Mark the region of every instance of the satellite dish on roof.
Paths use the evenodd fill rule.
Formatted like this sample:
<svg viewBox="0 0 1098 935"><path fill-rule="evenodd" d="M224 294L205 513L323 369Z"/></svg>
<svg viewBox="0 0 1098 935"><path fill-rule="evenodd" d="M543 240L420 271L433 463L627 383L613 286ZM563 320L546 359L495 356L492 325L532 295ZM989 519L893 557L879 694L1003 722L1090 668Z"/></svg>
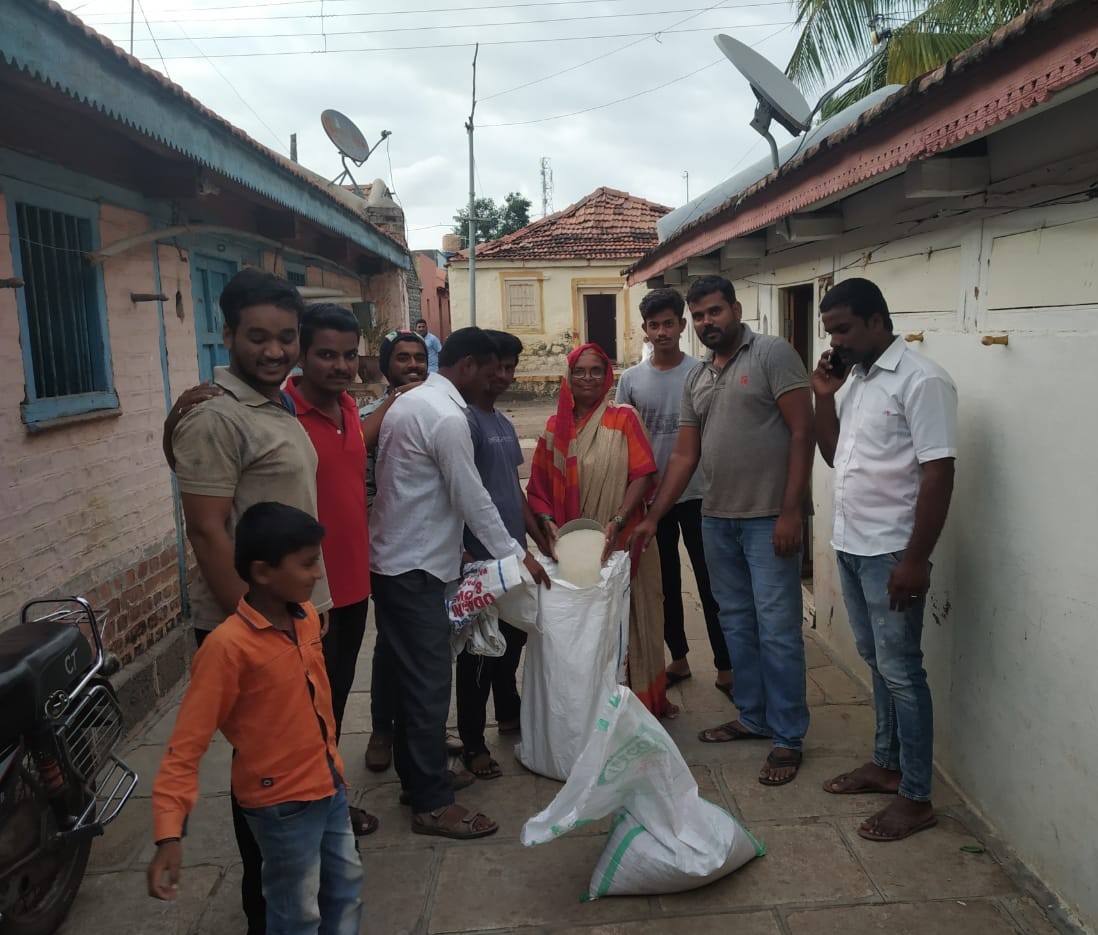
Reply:
<svg viewBox="0 0 1098 935"><path fill-rule="evenodd" d="M349 178L356 194L364 197L347 164L348 158L357 166L364 164L380 143L391 135L391 131L385 129L377 143L370 147L361 131L351 119L335 109L325 109L321 115L321 122L326 134L339 151L343 164L343 172L333 180L333 184L338 184L345 178Z"/></svg>
<svg viewBox="0 0 1098 935"><path fill-rule="evenodd" d="M769 141L774 169L778 168L779 163L776 143L769 131L771 120L775 120L794 137L809 129L814 112L801 93L784 73L767 59L745 44L725 34L718 34L714 39L719 49L748 81L758 101L750 126Z"/></svg>

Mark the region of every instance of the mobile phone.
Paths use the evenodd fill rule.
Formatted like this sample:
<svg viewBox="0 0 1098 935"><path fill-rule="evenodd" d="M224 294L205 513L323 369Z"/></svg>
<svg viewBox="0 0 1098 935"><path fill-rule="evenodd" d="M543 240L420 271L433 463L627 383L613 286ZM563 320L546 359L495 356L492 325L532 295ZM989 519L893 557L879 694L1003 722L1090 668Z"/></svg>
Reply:
<svg viewBox="0 0 1098 935"><path fill-rule="evenodd" d="M847 369L847 363L842 358L839 349L836 348L831 350L828 360L830 368L830 375L836 379L841 379L845 376Z"/></svg>

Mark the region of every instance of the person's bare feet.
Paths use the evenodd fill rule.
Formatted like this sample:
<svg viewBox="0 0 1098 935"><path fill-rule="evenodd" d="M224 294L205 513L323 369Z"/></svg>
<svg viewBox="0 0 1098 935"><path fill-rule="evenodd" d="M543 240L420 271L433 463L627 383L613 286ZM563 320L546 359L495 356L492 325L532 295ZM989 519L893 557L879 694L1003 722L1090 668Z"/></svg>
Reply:
<svg viewBox="0 0 1098 935"><path fill-rule="evenodd" d="M900 771L885 769L872 762L868 762L849 772L841 774L823 783L824 791L838 795L865 794L897 794L902 775Z"/></svg>
<svg viewBox="0 0 1098 935"><path fill-rule="evenodd" d="M858 829L858 834L865 839L884 842L901 840L915 833L935 826L937 822L932 803L912 800L898 794L895 799L885 808L866 820Z"/></svg>

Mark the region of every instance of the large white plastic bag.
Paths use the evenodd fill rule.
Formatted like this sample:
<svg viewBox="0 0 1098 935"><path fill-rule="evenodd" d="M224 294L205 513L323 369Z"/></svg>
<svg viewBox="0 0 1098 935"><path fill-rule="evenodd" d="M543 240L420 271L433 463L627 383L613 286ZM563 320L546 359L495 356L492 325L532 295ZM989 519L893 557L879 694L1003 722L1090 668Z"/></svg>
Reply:
<svg viewBox="0 0 1098 935"><path fill-rule="evenodd" d="M519 559L513 555L502 559L470 562L462 569L462 577L455 586L448 587L445 599L448 614L453 630L460 630L487 607L495 603L509 590L521 584L523 567Z"/></svg>
<svg viewBox="0 0 1098 935"><path fill-rule="evenodd" d="M538 629L539 592L540 588L524 564L516 559L521 580L498 596L494 605L500 619L525 632L530 632Z"/></svg>
<svg viewBox="0 0 1098 935"><path fill-rule="evenodd" d="M552 580L552 588L539 590L538 624L527 641L522 692L521 720L522 742L514 749L518 760L532 772L565 781L593 729L606 695L624 678L628 641L629 589L629 556L625 551L613 553L602 570L600 583L591 588L579 588L555 576L557 564L545 557L539 558Z"/></svg>
<svg viewBox="0 0 1098 935"><path fill-rule="evenodd" d="M543 843L618 810L619 814L588 887L587 899L607 895L651 895L693 889L728 874L764 851L761 845L726 812L699 796L696 782L676 745L658 721L628 688L617 685L607 696L590 739L577 760L568 781L548 807L525 823L521 838L526 845Z"/></svg>

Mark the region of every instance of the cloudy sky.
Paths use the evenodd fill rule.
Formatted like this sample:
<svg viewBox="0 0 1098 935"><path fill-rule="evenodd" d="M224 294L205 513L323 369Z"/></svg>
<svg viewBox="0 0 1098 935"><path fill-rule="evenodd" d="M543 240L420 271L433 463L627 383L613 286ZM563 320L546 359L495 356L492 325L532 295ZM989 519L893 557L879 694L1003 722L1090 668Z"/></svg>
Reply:
<svg viewBox="0 0 1098 935"><path fill-rule="evenodd" d="M341 170L339 158L320 126L320 111L333 107L355 120L372 145L386 128L393 134L355 174L360 182L385 178L404 205L412 248L437 247L468 195L467 136L464 127L470 108L473 44L478 42L476 131L477 193L500 200L508 191L520 191L534 202L532 218L541 216L540 158L550 158L555 186L552 203L557 211L604 184L674 207L686 201L687 179L692 198L768 152L765 142L747 126L755 103L746 84L715 48L712 36L727 31L783 67L794 45L793 4L785 0L483 0L261 0L135 0L134 54L264 144L288 155L290 133L297 133L300 162L332 178ZM129 49L131 0L61 0L62 5L124 48ZM775 126L779 146L788 137Z"/></svg>

